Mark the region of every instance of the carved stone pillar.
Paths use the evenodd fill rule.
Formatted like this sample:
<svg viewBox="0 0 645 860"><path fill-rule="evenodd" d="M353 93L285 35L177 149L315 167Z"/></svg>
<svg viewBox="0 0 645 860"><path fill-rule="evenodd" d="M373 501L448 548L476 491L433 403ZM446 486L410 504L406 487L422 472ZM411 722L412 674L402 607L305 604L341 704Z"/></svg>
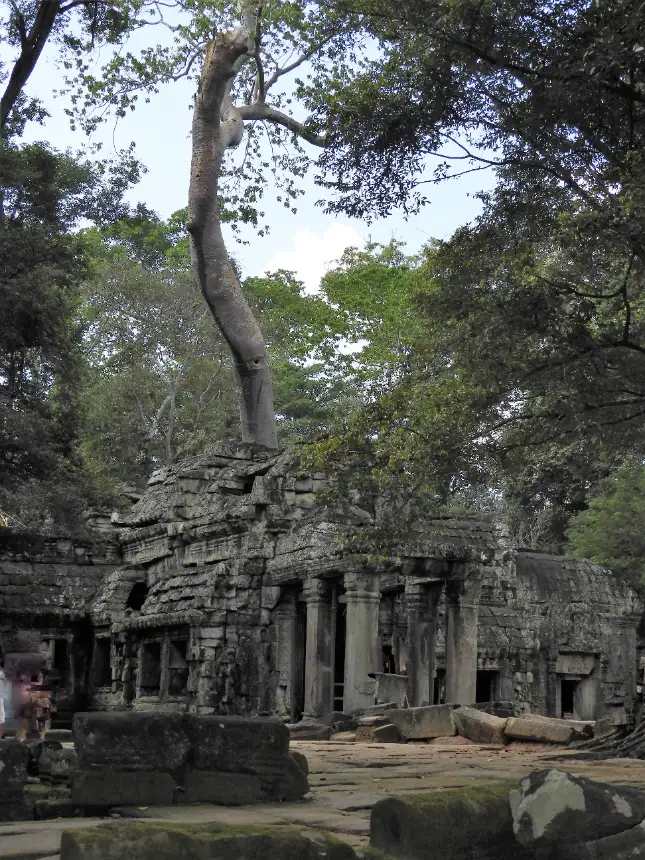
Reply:
<svg viewBox="0 0 645 860"><path fill-rule="evenodd" d="M482 575L482 565L463 565L458 568L459 577L446 582L447 623L446 628L446 702L464 705L474 704L476 696L478 612Z"/></svg>
<svg viewBox="0 0 645 860"><path fill-rule="evenodd" d="M346 713L374 704L374 680L369 678L369 673L380 671L381 656L378 625L380 597L380 578L377 574L366 572L346 574L344 578L346 605L346 637L343 708Z"/></svg>
<svg viewBox="0 0 645 860"><path fill-rule="evenodd" d="M429 584L408 580L405 587L405 594L407 610L409 651L410 655L408 663L408 697L411 706L433 705L434 691L435 659L435 647L437 620L437 609L443 586L443 582Z"/></svg>
<svg viewBox="0 0 645 860"><path fill-rule="evenodd" d="M315 716L330 712L332 708L333 680L333 655L332 612L329 584L323 579L310 579L304 585L303 590L307 607L307 627L306 631L304 711L306 715Z"/></svg>
<svg viewBox="0 0 645 860"><path fill-rule="evenodd" d="M276 684L274 703L274 711L281 716L288 716L293 720L293 700L295 672L297 671L296 661L296 597L295 592L284 596L274 610L274 620L276 631L276 660L275 664Z"/></svg>

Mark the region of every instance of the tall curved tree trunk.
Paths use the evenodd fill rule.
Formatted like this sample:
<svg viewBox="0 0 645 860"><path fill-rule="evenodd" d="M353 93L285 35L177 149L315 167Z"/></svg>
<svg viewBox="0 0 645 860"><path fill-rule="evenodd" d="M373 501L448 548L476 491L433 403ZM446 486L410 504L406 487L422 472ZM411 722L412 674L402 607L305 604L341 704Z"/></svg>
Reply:
<svg viewBox="0 0 645 860"><path fill-rule="evenodd" d="M235 76L253 51L253 29L248 24L232 32L221 34L208 43L201 80L195 103L192 128L192 152L187 229L191 235L193 262L200 286L209 308L231 351L240 387L242 441L254 443L272 449L277 449L277 432L271 378L265 342L258 324L244 296L239 279L231 262L222 235L218 199L218 187L223 156L227 148L237 146L242 140L244 129L242 117L231 102L230 91Z"/></svg>

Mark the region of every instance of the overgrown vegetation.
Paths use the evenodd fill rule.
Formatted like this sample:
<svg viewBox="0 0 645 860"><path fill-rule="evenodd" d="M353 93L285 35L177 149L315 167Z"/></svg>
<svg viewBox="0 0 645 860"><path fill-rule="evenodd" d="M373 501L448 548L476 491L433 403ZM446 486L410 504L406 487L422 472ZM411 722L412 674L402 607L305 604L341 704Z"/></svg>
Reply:
<svg viewBox="0 0 645 860"><path fill-rule="evenodd" d="M523 544L569 547L636 579L644 567L635 525L641 512L645 414L645 197L645 9L635 0L538 2L458 0L345 0L333 7L303 0L237 7L214 0L78 3L17 1L6 4L6 49L0 158L2 209L0 255L0 510L43 523L75 518L92 501L114 502L125 482L142 486L152 469L239 433L238 384L249 386L243 362L270 359L274 397L262 400L264 419L276 417L282 445L302 443L306 462L337 470L343 491L379 485L418 511L443 505L466 511L501 512ZM201 70L228 83L216 90L216 178L191 201L192 210L163 221L143 205L131 210L121 203L139 168L128 152L113 166L20 142L26 124L43 120L44 108L27 97L29 76L47 43L61 54L63 84L74 96L71 122L90 133L103 115L122 115L177 77L194 76L203 123L211 122ZM326 210L370 219L401 207L413 212L432 199L432 187L466 171L490 171L496 179L478 219L412 257L397 245L349 249L311 297L288 271L246 279L222 244L218 225L244 223L266 230L260 200L273 181L285 206L296 207L299 178L314 173ZM247 304L259 325L245 359L217 302L219 281ZM214 232L219 266L206 277L199 264L206 220ZM172 44L156 45L156 33L167 6L173 8ZM99 45L108 49L100 74L87 61ZM138 55L126 41L134 31L151 36ZM250 439L254 399L249 395L241 425ZM236 56L230 69L212 53L226 45ZM187 217L193 233L193 261L184 227ZM210 153L196 148L193 168Z"/></svg>

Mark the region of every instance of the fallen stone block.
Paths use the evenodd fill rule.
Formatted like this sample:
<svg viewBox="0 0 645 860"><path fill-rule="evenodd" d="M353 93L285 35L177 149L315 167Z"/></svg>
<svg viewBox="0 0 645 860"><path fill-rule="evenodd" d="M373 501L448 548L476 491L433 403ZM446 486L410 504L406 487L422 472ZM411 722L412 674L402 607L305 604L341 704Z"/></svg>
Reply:
<svg viewBox="0 0 645 860"><path fill-rule="evenodd" d="M71 802L87 807L135 806L170 805L174 803L177 786L176 780L169 774L159 771L131 771L112 769L103 769L92 771L77 771L73 776Z"/></svg>
<svg viewBox="0 0 645 860"><path fill-rule="evenodd" d="M379 801L372 807L370 829L370 847L393 857L404 857L418 860L503 860L533 860L533 853L520 847L515 839L509 801L509 790L517 785L516 781L496 784L488 783L418 795L388 798Z"/></svg>
<svg viewBox="0 0 645 860"><path fill-rule="evenodd" d="M184 728L182 715L169 713L133 713L95 712L91 713L77 713L74 718L73 729L78 765L81 770L93 769L126 770L155 770L169 772L179 772L187 760L190 743Z"/></svg>
<svg viewBox="0 0 645 860"><path fill-rule="evenodd" d="M506 741L505 730L508 720L463 705L451 714L457 731L460 735L480 744L491 744L504 745Z"/></svg>
<svg viewBox="0 0 645 860"><path fill-rule="evenodd" d="M407 740L423 740L443 736L455 736L456 730L452 716L456 706L452 704L426 706L403 709L395 709L387 711L385 715L390 723L396 726L402 737Z"/></svg>
<svg viewBox="0 0 645 860"><path fill-rule="evenodd" d="M357 729L366 727L370 728L374 728L385 725L391 725L390 719L383 715L368 715L366 716L361 716L358 721Z"/></svg>
<svg viewBox="0 0 645 860"><path fill-rule="evenodd" d="M621 833L634 827L645 819L645 792L638 789L597 782L555 770L544 770L531 773L521 781L519 790L511 793L513 828L519 843L534 848L564 843L588 842Z"/></svg>
<svg viewBox="0 0 645 860"><path fill-rule="evenodd" d="M351 846L323 833L307 835L292 827L252 827L238 828L217 824L200 825L192 823L185 825L138 821L128 822L116 822L85 830L66 831L62 833L60 860L152 860L247 860L258 857L264 860L338 860L356 860L356 855Z"/></svg>
<svg viewBox="0 0 645 860"><path fill-rule="evenodd" d="M509 718L505 730L506 738L527 742L565 744L591 736L591 732L586 728L581 731L574 729L568 721L551 719L543 717L536 719L529 715L523 717Z"/></svg>
<svg viewBox="0 0 645 860"><path fill-rule="evenodd" d="M401 736L396 726L388 722L387 724L378 726L359 726L356 731L356 742L381 743L401 743Z"/></svg>

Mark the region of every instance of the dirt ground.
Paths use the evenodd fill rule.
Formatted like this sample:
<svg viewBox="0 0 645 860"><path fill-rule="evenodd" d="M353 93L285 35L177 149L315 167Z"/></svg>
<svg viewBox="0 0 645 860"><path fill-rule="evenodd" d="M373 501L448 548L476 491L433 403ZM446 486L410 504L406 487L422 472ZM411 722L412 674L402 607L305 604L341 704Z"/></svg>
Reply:
<svg viewBox="0 0 645 860"><path fill-rule="evenodd" d="M305 754L309 760L311 794L300 803L270 804L231 808L208 805L161 807L138 812L156 820L191 822L221 821L233 824L292 824L307 829L323 829L334 833L360 849L368 844L370 810L375 802L386 796L435 791L443 788L464 786L476 782L518 779L536 768L552 767L599 780L645 787L645 762L618 758L605 762L590 762L575 760L552 762L544 760L562 751L554 747L514 745L504 748L480 746L453 738L427 744L381 744L301 741L292 743L293 748ZM57 857L61 832L66 829L98 825L102 819L91 818L0 825L0 859L38 860Z"/></svg>

